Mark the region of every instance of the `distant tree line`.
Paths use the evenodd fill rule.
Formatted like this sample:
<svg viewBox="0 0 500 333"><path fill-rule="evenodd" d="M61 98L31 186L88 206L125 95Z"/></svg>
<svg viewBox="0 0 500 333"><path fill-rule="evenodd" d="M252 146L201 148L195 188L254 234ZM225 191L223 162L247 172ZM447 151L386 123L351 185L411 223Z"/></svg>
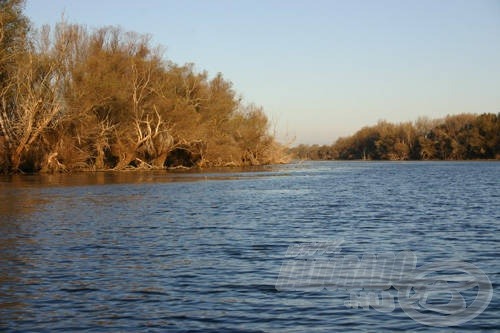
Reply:
<svg viewBox="0 0 500 333"><path fill-rule="evenodd" d="M260 107L243 104L230 83L219 74L211 78L204 72L197 72L192 64L181 66L165 60L160 49L151 45L148 36L111 27L90 30L83 26L62 22L53 27L45 26L35 31L23 13L24 0L0 0L0 172L87 170L192 166L254 165L280 162L284 157L284 150L270 133L268 119Z"/></svg>
<svg viewBox="0 0 500 333"><path fill-rule="evenodd" d="M418 121L395 124L380 120L376 125L362 128L351 136L339 138L333 145L300 145L289 150L297 159L326 160L338 159L343 160L457 160L480 159L500 159L500 114L487 113L479 115L471 114L450 115L442 119L419 118Z"/></svg>

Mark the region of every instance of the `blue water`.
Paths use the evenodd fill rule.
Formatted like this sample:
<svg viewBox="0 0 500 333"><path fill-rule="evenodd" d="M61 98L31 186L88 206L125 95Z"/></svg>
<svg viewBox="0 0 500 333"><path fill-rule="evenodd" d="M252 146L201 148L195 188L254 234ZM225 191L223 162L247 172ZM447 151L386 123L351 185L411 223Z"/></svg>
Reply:
<svg viewBox="0 0 500 333"><path fill-rule="evenodd" d="M500 329L500 162L308 162L304 163L232 172L217 170L201 173L131 172L64 175L6 176L0 179L0 329L8 332L79 331L111 332L122 331L212 331L216 332L233 331L376 331L385 330L438 331L492 331ZM412 251L418 258L418 266L435 262L465 261L476 266L491 280L493 295L486 309L470 321L451 328L428 326L413 320L397 304L393 312L383 313L372 308L350 308L345 305L351 292L339 290L277 290L275 285L289 245L326 242L343 239L342 254L360 256L369 253Z"/></svg>

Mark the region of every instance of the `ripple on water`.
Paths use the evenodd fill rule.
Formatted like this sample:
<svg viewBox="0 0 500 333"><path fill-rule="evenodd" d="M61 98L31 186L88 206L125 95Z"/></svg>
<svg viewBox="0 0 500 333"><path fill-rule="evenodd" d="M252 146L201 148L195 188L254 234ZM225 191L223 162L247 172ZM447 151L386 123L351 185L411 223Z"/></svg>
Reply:
<svg viewBox="0 0 500 333"><path fill-rule="evenodd" d="M165 173L57 175L51 178L34 176L2 179L0 202L0 328L9 331L180 331L199 332L276 331L291 332L316 331L428 331L441 329L422 325L409 318L398 305L392 313L382 313L372 308L350 308L345 305L350 296L350 290L278 291L275 285L289 245L318 241L343 240L340 254L361 257L365 254L397 253L410 250L416 254L418 266L438 261L458 260L472 263L485 272L493 284L494 294L489 307L475 319L454 329L459 330L496 330L500 325L499 308L500 263L497 259L500 230L499 190L500 166L499 162L439 163L310 162L250 171L173 174Z"/></svg>

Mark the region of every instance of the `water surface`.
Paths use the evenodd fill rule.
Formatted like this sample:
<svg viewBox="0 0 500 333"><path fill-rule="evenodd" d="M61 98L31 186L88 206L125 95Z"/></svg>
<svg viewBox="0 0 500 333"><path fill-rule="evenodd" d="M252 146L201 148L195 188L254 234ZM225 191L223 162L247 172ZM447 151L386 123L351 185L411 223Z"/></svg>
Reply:
<svg viewBox="0 0 500 333"><path fill-rule="evenodd" d="M353 309L345 306L349 291L276 291L275 284L289 244L343 239L342 253L360 256L366 253L412 251L418 256L418 265L439 261L460 261L473 263L487 275L493 286L493 297L487 309L474 319L450 330L457 331L496 330L500 325L500 262L498 258L500 235L500 162L310 162L249 170L216 170L200 173L135 172L5 176L0 179L0 330L13 331L218 331L313 331L442 330L415 322L398 307L391 313L381 313L372 309Z"/></svg>

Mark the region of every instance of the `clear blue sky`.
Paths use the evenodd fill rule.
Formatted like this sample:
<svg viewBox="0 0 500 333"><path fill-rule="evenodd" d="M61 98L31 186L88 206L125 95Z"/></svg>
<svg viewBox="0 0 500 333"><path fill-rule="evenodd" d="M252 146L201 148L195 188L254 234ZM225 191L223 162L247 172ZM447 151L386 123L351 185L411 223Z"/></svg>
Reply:
<svg viewBox="0 0 500 333"><path fill-rule="evenodd" d="M167 58L179 64L193 62L199 70L207 70L211 76L221 71L246 101L261 105L274 123L282 141L295 137L294 143L330 143L338 137L350 134L365 125L371 125L382 119L395 122L413 120L420 116L438 117L465 112L500 112L500 0L409 0L405 1L309 0L146 0L138 1L116 0L27 0L26 13L37 27L59 21L63 12L68 21L94 27L117 24L127 30L151 34L155 43L165 46Z"/></svg>

